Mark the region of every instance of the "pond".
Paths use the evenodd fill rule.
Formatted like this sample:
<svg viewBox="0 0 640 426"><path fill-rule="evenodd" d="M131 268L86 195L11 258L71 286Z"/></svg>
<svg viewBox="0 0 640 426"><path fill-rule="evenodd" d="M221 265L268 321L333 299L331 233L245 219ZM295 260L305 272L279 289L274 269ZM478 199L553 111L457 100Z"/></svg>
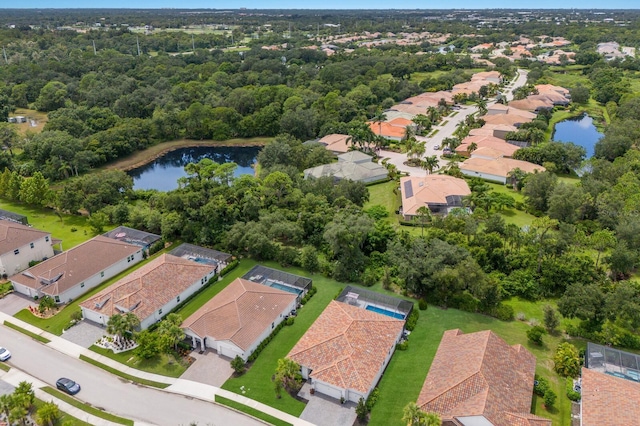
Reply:
<svg viewBox="0 0 640 426"><path fill-rule="evenodd" d="M555 125L554 131L552 139L559 142L572 142L577 145L584 147L587 153L587 158L593 157L594 151L594 146L604 135L597 130L593 123L593 119L584 113L583 115L565 120L560 122Z"/></svg>
<svg viewBox="0 0 640 426"><path fill-rule="evenodd" d="M246 174L254 174L254 165L261 147L243 147L230 146L226 147L198 147L182 148L169 152L145 165L127 172L134 179L134 189L155 189L161 191L168 191L178 188L177 178L187 176L183 167L189 163L196 163L204 158L209 158L218 163L224 163L233 162L237 164L235 177Z"/></svg>

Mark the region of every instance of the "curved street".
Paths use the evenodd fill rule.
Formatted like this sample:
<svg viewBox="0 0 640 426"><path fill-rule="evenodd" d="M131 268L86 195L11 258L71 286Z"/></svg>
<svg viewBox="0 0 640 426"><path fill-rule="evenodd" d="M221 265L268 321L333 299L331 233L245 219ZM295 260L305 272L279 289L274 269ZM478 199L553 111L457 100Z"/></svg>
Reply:
<svg viewBox="0 0 640 426"><path fill-rule="evenodd" d="M61 377L67 377L76 381L82 386L82 390L76 397L82 401L109 412L141 423L160 425L188 425L194 422L199 425L221 426L225 425L252 426L265 424L245 415L215 404L160 390L132 384L86 362L70 357L37 342L25 335L4 326L0 326L0 342L10 348L13 356L7 363L54 387L57 379Z"/></svg>

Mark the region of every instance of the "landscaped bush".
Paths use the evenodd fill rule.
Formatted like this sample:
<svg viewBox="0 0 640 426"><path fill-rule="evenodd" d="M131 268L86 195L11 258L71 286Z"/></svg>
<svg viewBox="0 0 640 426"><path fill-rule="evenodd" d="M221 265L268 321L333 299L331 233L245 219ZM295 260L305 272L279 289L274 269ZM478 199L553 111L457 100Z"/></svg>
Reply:
<svg viewBox="0 0 640 426"><path fill-rule="evenodd" d="M412 309L411 313L407 319L406 321L405 328L410 331L414 330L417 324L417 322L419 318L419 311L415 309Z"/></svg>
<svg viewBox="0 0 640 426"><path fill-rule="evenodd" d="M166 243L162 240L156 242L149 247L149 255L152 255L160 251L164 248L165 244Z"/></svg>
<svg viewBox="0 0 640 426"><path fill-rule="evenodd" d="M544 396L546 392L549 388L549 383L547 379L543 377L536 375L534 377L535 380L534 385L534 393L539 396Z"/></svg>
<svg viewBox="0 0 640 426"><path fill-rule="evenodd" d="M572 401L576 402L580 401L581 397L581 393L574 390L574 383L572 378L568 377L566 380L566 394L568 398Z"/></svg>
<svg viewBox="0 0 640 426"><path fill-rule="evenodd" d="M272 332L266 339L261 342L255 350L248 358L247 362L254 362L257 358L260 353L285 325L282 321Z"/></svg>
<svg viewBox="0 0 640 426"><path fill-rule="evenodd" d="M309 300L312 296L316 294L317 290L317 288L313 286L312 286L301 300L300 304L304 306Z"/></svg>
<svg viewBox="0 0 640 426"><path fill-rule="evenodd" d="M509 321L513 320L514 316L514 310L512 306L506 305L500 302L497 307L493 310L492 315L496 318L503 321Z"/></svg>
<svg viewBox="0 0 640 426"><path fill-rule="evenodd" d="M419 310L423 311L428 309L428 304L426 300L424 299L420 299L418 304Z"/></svg>
<svg viewBox="0 0 640 426"><path fill-rule="evenodd" d="M224 276L228 273L234 269L239 265L239 261L237 259L232 261L223 268L219 273L220 276Z"/></svg>
<svg viewBox="0 0 640 426"><path fill-rule="evenodd" d="M526 333L528 340L535 344L540 345L542 344L542 338L545 333L546 335L546 329L545 331L544 327L538 325L533 327L526 332Z"/></svg>
<svg viewBox="0 0 640 426"><path fill-rule="evenodd" d="M295 318L291 316L285 320L285 325L290 326L294 324L295 320Z"/></svg>
<svg viewBox="0 0 640 426"><path fill-rule="evenodd" d="M396 344L396 349L402 351L408 350L409 342L408 340L405 340L400 343Z"/></svg>

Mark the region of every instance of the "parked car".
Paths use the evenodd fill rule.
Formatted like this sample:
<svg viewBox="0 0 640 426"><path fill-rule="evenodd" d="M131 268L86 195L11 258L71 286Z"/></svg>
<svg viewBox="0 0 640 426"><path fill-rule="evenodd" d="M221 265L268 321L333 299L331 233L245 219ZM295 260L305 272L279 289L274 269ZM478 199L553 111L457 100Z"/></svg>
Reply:
<svg viewBox="0 0 640 426"><path fill-rule="evenodd" d="M78 393L81 389L80 385L70 379L66 378L59 378L56 383L56 387L60 390L64 391L70 395L74 395Z"/></svg>
<svg viewBox="0 0 640 426"><path fill-rule="evenodd" d="M7 361L11 356L11 355L10 351L3 347L0 347L0 361Z"/></svg>
<svg viewBox="0 0 640 426"><path fill-rule="evenodd" d="M440 145L435 145L434 148L434 150L439 150L440 149Z"/></svg>

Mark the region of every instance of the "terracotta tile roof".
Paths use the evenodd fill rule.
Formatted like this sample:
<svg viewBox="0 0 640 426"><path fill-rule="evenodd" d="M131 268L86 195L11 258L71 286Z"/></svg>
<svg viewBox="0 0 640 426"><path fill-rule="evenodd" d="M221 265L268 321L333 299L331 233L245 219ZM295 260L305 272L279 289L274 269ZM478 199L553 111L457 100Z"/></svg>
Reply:
<svg viewBox="0 0 640 426"><path fill-rule="evenodd" d="M512 101L508 104L515 108L528 111L534 111L539 108L553 108L553 103L549 100L543 101L545 100L525 98L527 99L517 100Z"/></svg>
<svg viewBox="0 0 640 426"><path fill-rule="evenodd" d="M453 86L452 91L453 95L460 93L470 94L474 92L478 93L481 87L485 86L490 83L485 80L474 80L468 82L457 84Z"/></svg>
<svg viewBox="0 0 640 426"><path fill-rule="evenodd" d="M445 331L416 404L423 410L438 413L444 421L469 416L483 416L495 426L551 426L551 421L530 414L536 360L534 356L520 345L510 346L490 330L473 333L463 334L459 329Z"/></svg>
<svg viewBox="0 0 640 426"><path fill-rule="evenodd" d="M478 152L482 153L481 149L490 149L499 153L498 157L512 157L513 155L520 147L510 144L499 138L489 135L472 135L465 138L460 145L456 148L456 152L466 156L468 153L467 148L473 143L477 144L477 149L472 154L480 155ZM481 155L486 157L486 154Z"/></svg>
<svg viewBox="0 0 640 426"><path fill-rule="evenodd" d="M213 271L215 267L168 254L164 254L155 259L106 288L80 304L84 308L109 316L122 313L130 310L142 321L150 316L195 283L199 281Z"/></svg>
<svg viewBox="0 0 640 426"><path fill-rule="evenodd" d="M357 307L332 300L322 313L301 338L287 356L302 366L306 366L312 370L310 377L341 388L368 393L375 384L375 379L383 367L383 363L388 354L393 351L404 325L403 321Z"/></svg>
<svg viewBox="0 0 640 426"><path fill-rule="evenodd" d="M334 152L339 152L344 153L349 151L350 146L347 142L347 139L351 136L342 134L331 134L325 136L317 141L324 145L325 145L327 150Z"/></svg>
<svg viewBox="0 0 640 426"><path fill-rule="evenodd" d="M582 425L587 426L595 425L602 426L634 426L638 424L640 417L640 384L585 368L582 368Z"/></svg>
<svg viewBox="0 0 640 426"><path fill-rule="evenodd" d="M417 215L417 208L434 204L443 205L448 205L447 196L466 196L471 194L469 187L465 180L446 175L428 175L424 177L401 177L400 184L403 213L405 215Z"/></svg>
<svg viewBox="0 0 640 426"><path fill-rule="evenodd" d="M53 295L58 295L135 253L142 249L138 246L129 244L102 236L97 236L75 247L46 260L20 273L10 277L10 280L35 289L39 289L46 294ZM43 288L39 278L53 279L62 273L62 277L55 282Z"/></svg>
<svg viewBox="0 0 640 426"><path fill-rule="evenodd" d="M473 136L477 136L486 135L494 136L494 130L502 131L506 132L517 131L516 127L512 125L498 124L493 124L489 123L478 129L472 129L469 134Z"/></svg>
<svg viewBox="0 0 640 426"><path fill-rule="evenodd" d="M554 92L558 93L562 95L567 95L569 94L569 90L563 87L549 84L538 84L540 85L535 85L535 87L539 94L542 94L548 92Z"/></svg>
<svg viewBox="0 0 640 426"><path fill-rule="evenodd" d="M405 137L406 130L406 126L397 126L390 123L384 122L380 123L376 122L370 122L369 125L374 134L379 135L384 137L401 138Z"/></svg>
<svg viewBox="0 0 640 426"><path fill-rule="evenodd" d="M532 121L533 118L527 117L521 115L515 114L495 114L491 115L485 115L480 118L488 124L498 124L505 125L514 126Z"/></svg>
<svg viewBox="0 0 640 426"><path fill-rule="evenodd" d="M500 104L495 104L488 108L488 112L489 111L493 112L493 114L488 114L483 117L505 114L513 115L531 119L532 120L536 118L538 115L532 112L519 109L515 108L511 106L507 106ZM560 95L554 92L556 95Z"/></svg>
<svg viewBox="0 0 640 426"><path fill-rule="evenodd" d="M387 121L387 123L393 126L402 127L403 129L407 126L415 126L415 123L411 120L404 118L402 118L398 117L391 120Z"/></svg>
<svg viewBox="0 0 640 426"><path fill-rule="evenodd" d="M478 157L474 157L472 152L472 157L461 163L459 167L462 171L466 170L476 172L485 173L498 176L507 177L510 171L516 168L520 169L526 173L532 173L537 170L540 172L547 170L542 166L528 162L509 158L487 159Z"/></svg>
<svg viewBox="0 0 640 426"><path fill-rule="evenodd" d="M26 226L12 221L4 220L0 220L0 255L10 252L27 244L40 239L48 235L50 236L50 233Z"/></svg>
<svg viewBox="0 0 640 426"><path fill-rule="evenodd" d="M498 71L487 71L483 72L479 72L472 75L471 80L473 81L480 80L499 79L501 78L501 73Z"/></svg>
<svg viewBox="0 0 640 426"><path fill-rule="evenodd" d="M193 314L186 319L180 327L189 329L201 337L209 336L217 340L229 340L243 350L247 350L255 341L279 316L290 303L296 299L296 295L261 284L237 278L217 295L211 299Z"/></svg>

